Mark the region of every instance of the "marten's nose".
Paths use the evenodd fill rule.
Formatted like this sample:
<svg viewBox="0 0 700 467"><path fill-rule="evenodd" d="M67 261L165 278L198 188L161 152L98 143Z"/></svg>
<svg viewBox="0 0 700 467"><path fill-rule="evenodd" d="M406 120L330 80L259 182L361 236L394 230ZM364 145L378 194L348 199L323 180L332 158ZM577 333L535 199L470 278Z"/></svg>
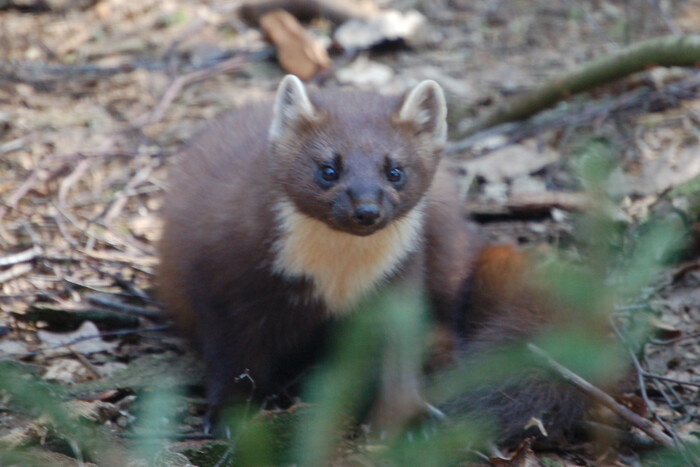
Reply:
<svg viewBox="0 0 700 467"><path fill-rule="evenodd" d="M364 203L357 206L354 211L353 218L356 223L366 226L370 226L376 224L380 217L380 213L379 206L373 203Z"/></svg>

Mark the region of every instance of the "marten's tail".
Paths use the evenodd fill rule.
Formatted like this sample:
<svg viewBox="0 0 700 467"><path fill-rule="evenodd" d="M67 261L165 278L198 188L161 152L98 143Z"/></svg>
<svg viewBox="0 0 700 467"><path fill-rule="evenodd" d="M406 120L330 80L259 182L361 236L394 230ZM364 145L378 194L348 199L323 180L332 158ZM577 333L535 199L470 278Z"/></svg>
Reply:
<svg viewBox="0 0 700 467"><path fill-rule="evenodd" d="M532 363L524 346L525 342L570 319L542 285L535 277L535 267L525 253L510 245L496 245L487 247L480 251L474 264L473 275L465 286L457 315L460 319L457 325L460 336L459 361L478 369L473 381L461 395L440 408L453 418L465 417L493 424L499 445L515 446L528 435L536 437L540 445L557 444L573 436L575 423L585 416L588 406L587 398L574 387L553 377L545 370Z"/></svg>

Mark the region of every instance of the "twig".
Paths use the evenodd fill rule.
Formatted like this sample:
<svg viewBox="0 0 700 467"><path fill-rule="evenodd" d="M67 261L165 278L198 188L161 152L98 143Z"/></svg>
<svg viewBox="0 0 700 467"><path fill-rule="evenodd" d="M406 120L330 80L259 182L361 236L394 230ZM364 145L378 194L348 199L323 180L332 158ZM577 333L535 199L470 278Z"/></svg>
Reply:
<svg viewBox="0 0 700 467"><path fill-rule="evenodd" d="M140 316L159 321L165 320L167 318L166 314L159 310L130 305L101 296L93 295L87 298L88 302L94 305L102 306L122 312L127 314Z"/></svg>
<svg viewBox="0 0 700 467"><path fill-rule="evenodd" d="M84 355L80 353L75 351L71 346L67 346L69 351L75 356L91 375L93 379L97 379L101 378L101 376L97 369Z"/></svg>
<svg viewBox="0 0 700 467"><path fill-rule="evenodd" d="M669 433L670 433L675 444L680 448L683 444L683 440L679 438L676 432L669 427L667 425L656 412L649 399L643 375L642 375L644 371L635 352L626 337L617 325L612 317L610 317L609 322L613 330L620 340L626 347L635 368L637 376L637 380L642 397L648 409L651 413L654 419L658 421L661 426ZM685 450L681 450L682 455L686 456ZM667 398L667 404L668 402L670 407L672 405Z"/></svg>
<svg viewBox="0 0 700 467"><path fill-rule="evenodd" d="M149 244L136 239L129 230L126 235L122 233L109 223L105 221L96 222L96 224L108 230L114 239L119 241L122 245L126 246L143 254L152 257L156 255L156 251L154 247Z"/></svg>
<svg viewBox="0 0 700 467"><path fill-rule="evenodd" d="M145 301L150 302L157 302L152 298L145 292L130 281L121 276L119 273L114 273L106 272L107 275L111 276L120 287L125 290L133 296L137 297Z"/></svg>
<svg viewBox="0 0 700 467"><path fill-rule="evenodd" d="M105 223L111 225L111 223L121 212L128 199L127 192L134 189L149 178L155 166L152 162L136 172L124 187L124 188L117 193L111 206L105 215Z"/></svg>
<svg viewBox="0 0 700 467"><path fill-rule="evenodd" d="M78 251L91 258L102 261L109 261L121 263L126 263L132 265L139 265L143 267L152 267L156 266L158 261L155 257L149 256L139 256L118 252L98 251L85 248L87 249L78 249Z"/></svg>
<svg viewBox="0 0 700 467"><path fill-rule="evenodd" d="M194 83L222 73L226 73L238 70L247 62L247 55L241 55L221 62L210 68L196 71L180 76L173 80L165 91L160 100L152 110L138 117L130 123L130 127L139 127L151 125L160 121L164 116L168 109L184 88Z"/></svg>
<svg viewBox="0 0 700 467"><path fill-rule="evenodd" d="M0 144L0 155L15 151L20 149L27 144L34 135L26 135Z"/></svg>
<svg viewBox="0 0 700 467"><path fill-rule="evenodd" d="M679 451L686 461L689 461L688 456L692 455L684 444L685 442L672 430L667 425L661 417L657 414L649 400L643 376L642 377L643 370L637 357L630 347L628 350L634 364L637 374L638 382L643 399L653 416L665 430L673 435L674 446L675 445L684 449L679 449ZM620 337L623 342L626 342L621 332L611 320L615 333ZM694 462L689 462L689 465L694 465Z"/></svg>
<svg viewBox="0 0 700 467"><path fill-rule="evenodd" d="M16 209L19 202L34 186L39 180L39 175L42 170L47 170L48 163L57 159L62 159L62 163L56 168L51 171L52 175L48 179L54 178L56 174L60 173L76 159L89 158L114 157L134 157L139 153L124 151L100 151L98 152L88 153L78 152L59 155L51 155L43 159L39 166L35 167L26 179L7 199L4 203L4 206L0 206L0 220L4 217L10 209Z"/></svg>
<svg viewBox="0 0 700 467"><path fill-rule="evenodd" d="M0 266L8 266L16 264L30 261L38 256L42 254L42 250L39 246L34 246L34 247L18 253L13 254L0 257Z"/></svg>
<svg viewBox="0 0 700 467"><path fill-rule="evenodd" d="M638 428L665 447L670 448L674 447L673 439L660 431L648 420L641 417L625 407L617 403L612 397L557 362L543 350L531 343L527 343L527 348L534 354L543 361L562 378L571 384L611 410L616 414L634 426Z"/></svg>
<svg viewBox="0 0 700 467"><path fill-rule="evenodd" d="M58 230L61 235L68 243L71 247L76 248L79 244L77 240L67 231L66 226L60 215L55 215L51 217L57 225ZM60 214L60 208L59 211Z"/></svg>
<svg viewBox="0 0 700 467"><path fill-rule="evenodd" d="M7 199L4 206L0 207L0 218L1 220L10 209L15 209L18 203L33 187L38 180L41 167L36 167L27 178Z"/></svg>
<svg viewBox="0 0 700 467"><path fill-rule="evenodd" d="M68 277L63 277L62 280L71 285L77 287L87 289L87 290L101 294L125 298L134 298L135 296L141 299L152 302L153 300L146 297L132 293L122 292L115 292L107 290L86 284L72 279Z"/></svg>
<svg viewBox="0 0 700 467"><path fill-rule="evenodd" d="M95 159L84 159L79 162L75 169L61 181L58 194L58 202L61 207L65 207L67 194L70 189L85 173L93 163Z"/></svg>

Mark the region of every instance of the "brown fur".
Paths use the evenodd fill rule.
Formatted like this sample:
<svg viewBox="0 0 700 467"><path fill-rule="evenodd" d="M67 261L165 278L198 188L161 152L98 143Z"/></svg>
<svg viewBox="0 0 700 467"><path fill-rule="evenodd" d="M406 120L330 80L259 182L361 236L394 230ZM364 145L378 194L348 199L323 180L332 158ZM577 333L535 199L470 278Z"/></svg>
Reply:
<svg viewBox="0 0 700 467"><path fill-rule="evenodd" d="M465 284L458 307L458 323L456 328L460 334L456 360L462 363L499 356L502 351L510 352L504 358L518 357L524 359L514 368L506 369L496 368L484 378L495 378L466 388L461 395L441 407L445 412L458 418L478 419L495 424L497 442L502 445L515 447L526 437L535 438L537 447L553 447L573 438L577 423L589 415L591 401L575 387L559 379L532 359L524 344L552 333L571 332L608 343L609 328L600 324L601 316L575 310L544 282L532 257L510 245L487 245L478 252L473 263L473 274ZM614 387L616 383L604 379L594 382ZM541 421L546 434L532 423L533 419Z"/></svg>
<svg viewBox="0 0 700 467"><path fill-rule="evenodd" d="M295 87L286 88L282 84L275 105L284 109L273 116L269 102L245 108L217 120L187 147L171 174L170 189L164 209L164 233L160 245L160 295L181 327L194 333L206 365L208 398L214 414L233 397L247 396L251 389L247 380L236 380L247 369L255 385L255 398L262 399L285 391L286 386L322 353L332 316L346 313L359 300L390 282L403 282L431 293L442 315L448 316L447 304L456 296L467 271L467 248L457 202L448 184L434 182L444 141L444 121L431 121L437 98L429 87L425 98L416 102L429 110L414 112L404 104L411 99L356 92L319 91L310 95L312 111ZM378 204L382 217L375 226L355 225L349 216L357 203L366 201ZM316 168L334 157L342 157L343 175L335 185L320 189ZM407 184L399 189L386 182L384 173L386 164L398 164L405 169ZM461 239L444 246L426 245L427 239L436 240L443 237Z"/></svg>
<svg viewBox="0 0 700 467"><path fill-rule="evenodd" d="M437 93L429 92L407 107L411 95L401 98L359 92L317 91L307 96L288 81L282 83L275 102L251 106L217 119L184 150L177 165L173 167L164 211L165 223L160 249L160 295L179 323L198 343L207 370L207 394L213 415L232 399L250 395L249 379L237 379L246 370L255 384L254 397L259 400L290 391L289 384L324 352L330 324L388 283L402 283L426 292L431 300L435 319L433 369L458 359L478 358L507 343L532 335L557 320L556 308L529 275L528 260L509 246L482 247L478 237L464 221L451 177L439 162L445 130ZM492 417L499 423L501 443L512 444L522 438L526 421L541 416L553 439L570 434L573 422L585 412L586 402L571 386L553 382L534 367L528 375L475 389L444 407L452 413ZM387 379L380 391L391 417L406 417L395 404L410 406L417 401L411 381L414 375L403 374ZM381 218L371 226L358 225L351 216L361 202L377 207ZM388 184L384 176L388 163L404 167L409 181L401 188ZM329 187L318 179L318 168L326 164L339 164L343 176Z"/></svg>

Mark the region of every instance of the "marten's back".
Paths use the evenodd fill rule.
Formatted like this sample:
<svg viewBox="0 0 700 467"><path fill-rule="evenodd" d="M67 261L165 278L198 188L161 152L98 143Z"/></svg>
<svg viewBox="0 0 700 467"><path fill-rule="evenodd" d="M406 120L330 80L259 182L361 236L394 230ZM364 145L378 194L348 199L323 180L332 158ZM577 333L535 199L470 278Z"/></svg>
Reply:
<svg viewBox="0 0 700 467"><path fill-rule="evenodd" d="M269 172L264 159L271 111L268 104L247 107L220 117L193 139L179 155L171 170L163 215L164 223L160 249L159 292L182 331L196 333L196 326L190 290L216 281L219 276L239 275L246 259L244 254L231 255L232 250L240 252L265 251L261 242L271 227L271 220L263 215L259 205L264 202L269 194ZM199 264L211 273L208 277L200 277L202 269L192 267Z"/></svg>

